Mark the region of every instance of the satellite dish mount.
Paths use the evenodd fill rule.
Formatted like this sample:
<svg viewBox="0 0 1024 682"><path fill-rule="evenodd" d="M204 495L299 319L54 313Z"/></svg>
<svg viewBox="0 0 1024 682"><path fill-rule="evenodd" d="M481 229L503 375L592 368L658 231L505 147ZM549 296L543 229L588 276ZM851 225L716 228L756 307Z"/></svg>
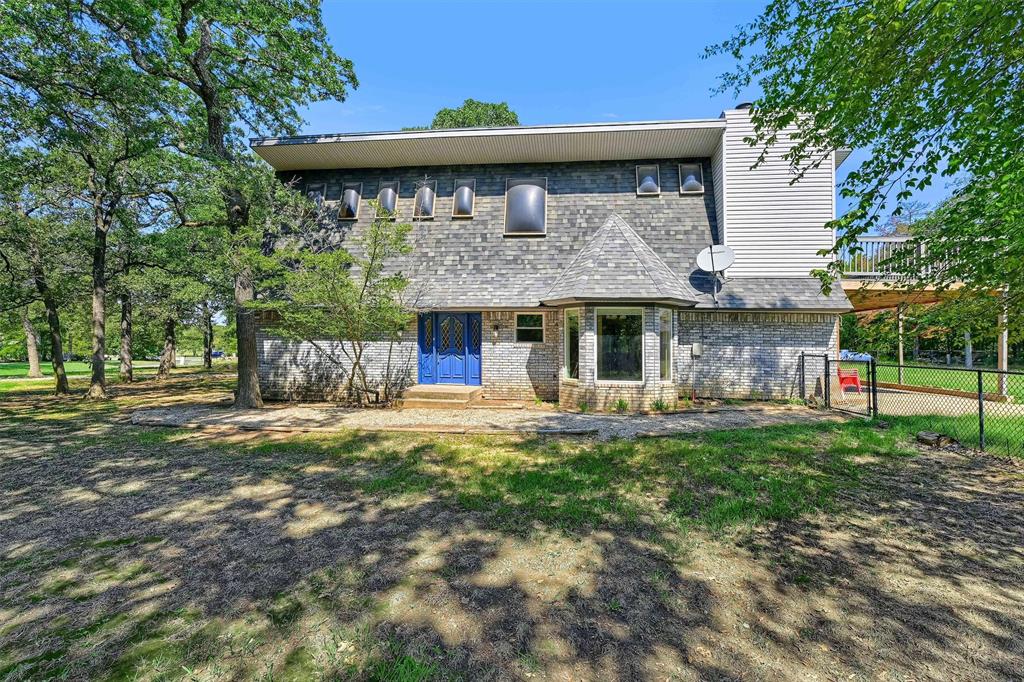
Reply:
<svg viewBox="0 0 1024 682"><path fill-rule="evenodd" d="M724 279L724 273L735 261L735 253L729 246L712 244L697 255L697 267L704 272L711 273L713 277L713 284L712 295L716 308L718 304L717 294L720 286L720 274Z"/></svg>

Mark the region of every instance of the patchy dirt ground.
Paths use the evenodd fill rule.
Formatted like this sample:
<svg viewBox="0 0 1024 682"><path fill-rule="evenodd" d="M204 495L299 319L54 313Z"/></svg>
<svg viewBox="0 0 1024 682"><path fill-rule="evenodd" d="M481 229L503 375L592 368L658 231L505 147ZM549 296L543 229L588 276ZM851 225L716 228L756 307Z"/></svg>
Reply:
<svg viewBox="0 0 1024 682"><path fill-rule="evenodd" d="M145 426L227 427L251 430L286 430L339 431L355 429L367 431L408 431L450 433L526 433L592 435L604 440L611 438L633 438L639 435L666 435L732 428L760 427L788 423L806 423L839 418L836 414L797 405L755 403L750 405L688 410L666 414L584 414L545 409L513 409L477 408L454 410L428 409L352 409L324 404L310 405L279 404L256 410L233 410L225 406L187 405L140 409L132 414L132 423Z"/></svg>
<svg viewBox="0 0 1024 682"><path fill-rule="evenodd" d="M1020 680L1024 665L1024 468L1017 462L938 451L891 459L860 451L843 452L860 471L859 484L839 491L831 511L714 532L695 526L671 535L643 514L628 524L600 523L565 530L526 516L521 523L440 492L430 481L380 476L380 462L362 457L364 450L426 453L440 444L465 442L466 436L359 434L336 435L324 449L296 448L281 434L216 434L141 428L124 423L127 406L208 395L210 386L171 382L170 388L123 389L121 409L67 407L36 395L4 398L0 444L0 679L85 678L146 679L429 679L881 679ZM524 457L545 442L475 437L475 448L522 447Z"/></svg>

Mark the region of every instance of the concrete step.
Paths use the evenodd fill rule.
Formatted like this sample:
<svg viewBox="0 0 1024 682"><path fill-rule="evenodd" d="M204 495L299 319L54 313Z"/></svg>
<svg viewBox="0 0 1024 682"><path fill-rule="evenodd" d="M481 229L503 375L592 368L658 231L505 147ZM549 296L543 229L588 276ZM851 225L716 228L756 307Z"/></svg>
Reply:
<svg viewBox="0 0 1024 682"><path fill-rule="evenodd" d="M470 401L478 398L482 393L481 387L456 385L457 386L433 385L416 385L404 390L403 399L447 400Z"/></svg>
<svg viewBox="0 0 1024 682"><path fill-rule="evenodd" d="M441 409L460 410L467 409L470 403L470 400L450 399L424 398L415 397L417 398L404 398L397 401L397 406L401 409Z"/></svg>

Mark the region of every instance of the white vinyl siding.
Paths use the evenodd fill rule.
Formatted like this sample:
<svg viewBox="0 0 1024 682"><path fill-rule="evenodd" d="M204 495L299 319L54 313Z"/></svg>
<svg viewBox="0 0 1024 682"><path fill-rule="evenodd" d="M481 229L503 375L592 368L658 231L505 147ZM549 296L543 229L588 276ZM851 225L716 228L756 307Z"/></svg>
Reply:
<svg viewBox="0 0 1024 682"><path fill-rule="evenodd" d="M724 130L723 132L723 143L718 146L711 158L712 181L719 242L725 244L725 224L726 220L725 211L725 173L723 147L724 143Z"/></svg>
<svg viewBox="0 0 1024 682"><path fill-rule="evenodd" d="M829 258L816 255L818 250L831 248L835 235L824 227L834 216L834 164L831 158L809 172L796 184L789 184L794 176L788 162L781 157L788 149L787 137L783 134L766 161L756 169L749 168L757 161L761 148L748 145L743 139L754 133L747 110L725 111L727 126L724 136L725 157L722 172L726 189L722 209L725 226L725 243L735 250L737 260L728 273L730 277L807 277L814 268L825 267Z"/></svg>

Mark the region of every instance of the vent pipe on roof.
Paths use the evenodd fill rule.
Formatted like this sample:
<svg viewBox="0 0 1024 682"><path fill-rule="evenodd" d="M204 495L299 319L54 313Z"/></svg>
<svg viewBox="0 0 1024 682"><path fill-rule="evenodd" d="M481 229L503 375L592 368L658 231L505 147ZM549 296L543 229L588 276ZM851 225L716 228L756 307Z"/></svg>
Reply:
<svg viewBox="0 0 1024 682"><path fill-rule="evenodd" d="M735 109L740 110L748 110L752 108L752 102L743 102L736 105Z"/></svg>

